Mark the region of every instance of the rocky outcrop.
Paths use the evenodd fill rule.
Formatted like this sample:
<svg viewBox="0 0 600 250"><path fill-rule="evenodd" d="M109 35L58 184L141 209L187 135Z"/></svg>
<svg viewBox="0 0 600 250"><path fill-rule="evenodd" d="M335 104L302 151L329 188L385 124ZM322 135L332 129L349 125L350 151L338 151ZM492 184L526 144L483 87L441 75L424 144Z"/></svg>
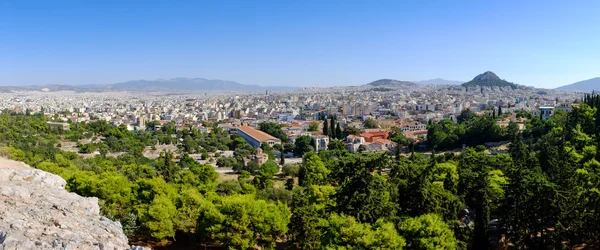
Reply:
<svg viewBox="0 0 600 250"><path fill-rule="evenodd" d="M94 197L82 197L76 194L67 192L64 188L66 183L64 179L56 175L32 168L22 163L0 159L0 250L17 249L101 249L105 250L122 249L130 249L127 238L123 233L120 223L112 221L99 215L98 199Z"/></svg>

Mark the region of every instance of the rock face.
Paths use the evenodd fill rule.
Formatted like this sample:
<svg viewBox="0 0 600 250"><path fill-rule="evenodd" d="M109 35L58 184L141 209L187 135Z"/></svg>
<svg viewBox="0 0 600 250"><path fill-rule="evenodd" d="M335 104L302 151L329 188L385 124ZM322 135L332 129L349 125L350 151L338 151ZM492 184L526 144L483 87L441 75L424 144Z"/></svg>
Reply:
<svg viewBox="0 0 600 250"><path fill-rule="evenodd" d="M122 249L130 249L127 238L124 234L119 222L114 222L104 217L99 215L98 198L87 198L65 191L66 181L59 176L35 169L18 162L0 159L0 250L17 249L101 249L105 250Z"/></svg>

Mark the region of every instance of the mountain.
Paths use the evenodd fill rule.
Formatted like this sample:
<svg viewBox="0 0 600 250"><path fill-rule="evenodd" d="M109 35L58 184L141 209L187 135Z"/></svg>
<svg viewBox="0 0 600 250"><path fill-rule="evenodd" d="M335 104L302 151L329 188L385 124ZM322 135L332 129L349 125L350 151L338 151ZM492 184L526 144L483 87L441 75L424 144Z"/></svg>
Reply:
<svg viewBox="0 0 600 250"><path fill-rule="evenodd" d="M504 87L509 86L513 88L517 88L515 84L502 79L499 77L494 73L490 71L487 71L483 73L478 75L472 80L468 82L462 84L462 86L466 87L483 86L491 86Z"/></svg>
<svg viewBox="0 0 600 250"><path fill-rule="evenodd" d="M275 91L280 90L292 90L297 88L281 86L269 86L247 85L241 84L233 81L219 80L213 80L202 78L175 78L171 79L145 80L138 80L112 84L108 88L115 90L140 91L163 92L212 92L216 91L237 92L258 92L267 90L271 90Z"/></svg>
<svg viewBox="0 0 600 250"><path fill-rule="evenodd" d="M406 81L402 81L391 79L380 79L367 84L367 85L371 86L380 87L391 87L404 86L417 85L413 82Z"/></svg>
<svg viewBox="0 0 600 250"><path fill-rule="evenodd" d="M577 92L585 92L600 91L600 77L590 79L563 86L556 88L557 90L561 90Z"/></svg>
<svg viewBox="0 0 600 250"><path fill-rule="evenodd" d="M457 81L447 80L439 78L434 79L421 81L414 82L420 84L441 85L459 85L465 82L461 81Z"/></svg>
<svg viewBox="0 0 600 250"><path fill-rule="evenodd" d="M57 85L53 84L45 85L17 86L0 86L0 92L27 91L45 91L49 92L60 91L91 92L114 91L137 91L160 92L263 92L267 90L272 91L293 90L298 88L293 87L279 86L268 86L246 85L231 81L219 80L212 80L201 78L174 78L172 79L146 80L140 80L130 81L112 84L72 85Z"/></svg>

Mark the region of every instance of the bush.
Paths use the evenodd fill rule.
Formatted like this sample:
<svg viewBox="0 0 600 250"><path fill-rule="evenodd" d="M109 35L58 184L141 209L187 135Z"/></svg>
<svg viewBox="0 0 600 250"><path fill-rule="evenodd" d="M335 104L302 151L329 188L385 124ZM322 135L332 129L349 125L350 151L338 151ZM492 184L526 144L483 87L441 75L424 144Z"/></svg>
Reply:
<svg viewBox="0 0 600 250"><path fill-rule="evenodd" d="M299 165L291 164L285 164L282 169L282 170L285 175L285 176L294 177L298 176L299 170L300 170L300 166Z"/></svg>

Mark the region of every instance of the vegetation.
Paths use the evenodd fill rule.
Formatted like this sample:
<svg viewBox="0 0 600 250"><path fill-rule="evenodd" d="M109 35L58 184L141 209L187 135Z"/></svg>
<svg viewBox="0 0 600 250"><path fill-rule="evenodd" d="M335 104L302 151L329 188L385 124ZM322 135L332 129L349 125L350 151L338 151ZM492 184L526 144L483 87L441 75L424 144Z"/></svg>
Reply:
<svg viewBox="0 0 600 250"><path fill-rule="evenodd" d="M465 115L457 125L444 121L432 125L432 136L437 148L452 147L462 143L472 147L482 142L505 138L511 141L508 154L489 155L479 148L468 147L460 153L425 156L416 152L409 157L383 153L350 154L344 147L335 146L317 153L308 151L305 142L297 143L298 153L303 153L303 162L299 166L285 165L283 170L289 180L284 187L276 187L271 180L280 168L272 160L260 166L243 165L243 157L254 150L241 140L215 129L210 133L202 133L192 128L181 131L167 123L155 131L131 131L102 122L71 124L71 131L50 130L46 124L47 118L40 115L27 115L4 112L0 115L0 155L24 162L34 167L57 174L67 180L67 189L80 195L98 197L103 215L121 222L130 239L164 240L176 243L175 235L191 239L199 246L210 246L233 249L263 248L272 249L279 241L298 249L490 249L509 242L516 249L560 249L573 248L584 243L596 243L600 236L600 127L599 96L588 96L568 114L559 113L548 120L530 119L525 131L498 129L490 117ZM195 152L213 152L220 148L234 149L234 156L217 158L218 165L242 166L238 180L217 181L217 174L212 166L201 164L187 154ZM83 144L93 143L110 151L123 153L116 158L107 154L84 158L73 152L60 151L55 145L75 138ZM162 151L157 159L146 159L141 153L145 146L175 143L182 153ZM404 140L396 132L393 140ZM91 132L97 140L86 139Z"/></svg>
<svg viewBox="0 0 600 250"><path fill-rule="evenodd" d="M368 117L363 123L364 128L370 129L379 128L379 126L376 121L372 118Z"/></svg>

